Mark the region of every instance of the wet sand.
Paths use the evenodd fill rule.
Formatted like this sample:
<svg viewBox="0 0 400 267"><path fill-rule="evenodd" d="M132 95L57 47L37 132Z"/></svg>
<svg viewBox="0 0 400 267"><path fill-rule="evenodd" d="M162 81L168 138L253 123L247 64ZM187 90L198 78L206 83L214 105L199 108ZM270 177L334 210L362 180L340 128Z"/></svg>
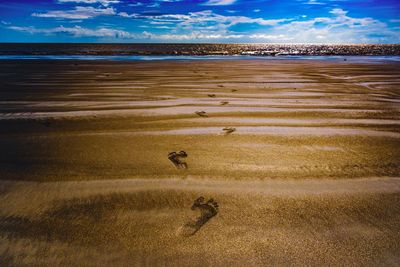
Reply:
<svg viewBox="0 0 400 267"><path fill-rule="evenodd" d="M4 61L0 62L0 249L0 265L63 265L162 265L185 266L268 265L399 266L400 260L400 63L357 64L349 62L297 61L188 61L172 62ZM191 236L179 236L178 229L197 214L189 208L200 195L218 201L220 211ZM186 150L187 169L177 169L168 158L168 152ZM236 130L228 134L222 130L233 126Z"/></svg>

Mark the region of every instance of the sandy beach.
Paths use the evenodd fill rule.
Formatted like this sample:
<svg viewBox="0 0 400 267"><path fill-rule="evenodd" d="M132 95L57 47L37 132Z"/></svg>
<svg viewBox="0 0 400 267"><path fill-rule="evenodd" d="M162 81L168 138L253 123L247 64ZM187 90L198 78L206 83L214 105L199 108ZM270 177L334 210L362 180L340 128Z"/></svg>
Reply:
<svg viewBox="0 0 400 267"><path fill-rule="evenodd" d="M265 266L400 266L400 62L356 63L349 61L286 60L190 61L87 61L1 60L0 65L0 231L0 265L23 266ZM218 203L217 213L206 220L191 236L183 236L180 231L189 221L199 216L196 210L191 210L193 202L202 196ZM169 152L185 151L188 156L179 158L188 168L178 168L168 157Z"/></svg>

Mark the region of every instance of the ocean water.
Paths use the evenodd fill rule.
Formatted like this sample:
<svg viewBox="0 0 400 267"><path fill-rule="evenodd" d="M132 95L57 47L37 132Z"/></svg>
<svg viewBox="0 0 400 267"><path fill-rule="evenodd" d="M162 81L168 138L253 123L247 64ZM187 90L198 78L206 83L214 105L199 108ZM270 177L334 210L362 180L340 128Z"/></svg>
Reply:
<svg viewBox="0 0 400 267"><path fill-rule="evenodd" d="M154 60L240 60L244 59L263 60L327 60L342 61L349 60L358 62L385 61L400 61L400 45L312 45L258 44L66 44L14 43L0 43L0 60L100 60L123 61Z"/></svg>
<svg viewBox="0 0 400 267"><path fill-rule="evenodd" d="M283 55L304 55L315 56L328 55L379 56L400 56L400 45L337 45L322 45L300 44L293 45L285 44L73 44L51 43L0 43L0 55L100 55L104 56L129 55L180 55L184 56L199 55L261 55L265 56L278 54Z"/></svg>
<svg viewBox="0 0 400 267"><path fill-rule="evenodd" d="M0 60L83 60L94 61L98 60L103 61L176 61L209 60L274 60L272 61L281 60L311 60L334 61L345 61L358 63L391 62L400 62L400 56L296 56L292 55L284 56L266 56L234 55L220 56L216 55L202 56L171 56L167 55L153 56L130 56L126 55L114 56L104 56L82 55L0 55Z"/></svg>

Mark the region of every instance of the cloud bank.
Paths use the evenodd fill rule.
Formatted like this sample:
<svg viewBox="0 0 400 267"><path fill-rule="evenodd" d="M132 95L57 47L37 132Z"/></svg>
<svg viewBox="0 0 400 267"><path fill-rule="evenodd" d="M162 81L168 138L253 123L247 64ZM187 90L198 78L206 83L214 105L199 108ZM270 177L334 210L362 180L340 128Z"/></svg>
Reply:
<svg viewBox="0 0 400 267"><path fill-rule="evenodd" d="M197 4L197 9L204 7L202 11L172 12L163 12L159 5L183 5L184 0L152 0L144 2L134 1L128 4L123 0L58 0L58 8L46 11L32 13L31 17L47 21L52 21L53 27L45 28L46 22L39 25L15 25L11 23L3 24L3 28L23 33L34 35L57 36L64 35L72 38L91 37L95 40L111 39L128 41L169 42L248 42L285 43L400 43L399 26L391 26L387 23L396 23L398 19L394 18L387 22L367 16L361 17L353 17L349 11L339 7L338 0L297 0L298 4L314 8L322 5L325 12L319 12L317 17L303 14L278 18L266 18L264 9L252 8L250 14L230 9L223 10L219 7L218 11L212 6L225 6L232 5L233 9L241 1L229 0L205 0ZM59 24L53 25L57 22L72 25L67 27ZM149 5L159 9L149 10ZM329 8L328 2L336 3ZM120 8L123 3L129 8ZM98 25L97 21L101 21L103 25Z"/></svg>

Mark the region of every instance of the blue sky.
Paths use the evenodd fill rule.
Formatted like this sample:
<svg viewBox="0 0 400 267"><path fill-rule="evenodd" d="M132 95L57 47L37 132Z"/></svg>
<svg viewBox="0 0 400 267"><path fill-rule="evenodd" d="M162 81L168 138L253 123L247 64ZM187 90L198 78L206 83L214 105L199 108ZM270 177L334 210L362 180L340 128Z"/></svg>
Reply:
<svg viewBox="0 0 400 267"><path fill-rule="evenodd" d="M81 0L1 0L0 5L0 42L158 42L191 43L196 42L219 43L372 43L400 43L400 0L233 0Z"/></svg>

